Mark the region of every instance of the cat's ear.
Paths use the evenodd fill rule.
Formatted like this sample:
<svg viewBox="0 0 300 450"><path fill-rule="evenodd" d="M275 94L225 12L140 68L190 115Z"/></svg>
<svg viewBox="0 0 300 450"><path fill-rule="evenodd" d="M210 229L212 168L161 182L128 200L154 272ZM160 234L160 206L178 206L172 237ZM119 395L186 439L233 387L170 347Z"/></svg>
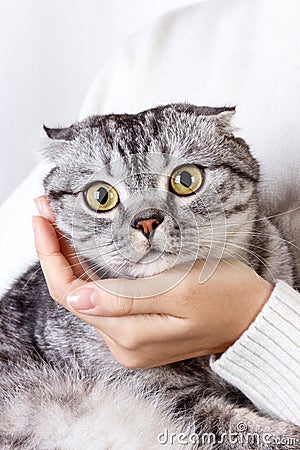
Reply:
<svg viewBox="0 0 300 450"><path fill-rule="evenodd" d="M213 116L215 123L217 127L221 133L229 137L233 137L233 133L236 129L236 128L233 124L232 119L236 112L236 107L229 107L227 108L220 108L218 112L214 115Z"/></svg>
<svg viewBox="0 0 300 450"><path fill-rule="evenodd" d="M44 133L40 140L39 147L39 153L44 160L52 163L59 164L63 161L68 159L71 155L74 159L76 156L76 144L72 141L74 141L77 134L74 125L67 128L49 128L44 125L43 126Z"/></svg>
<svg viewBox="0 0 300 450"><path fill-rule="evenodd" d="M75 135L74 129L72 126L65 128L49 128L44 125L43 124L43 128L46 134L50 139L55 140L64 140L69 141L74 139Z"/></svg>

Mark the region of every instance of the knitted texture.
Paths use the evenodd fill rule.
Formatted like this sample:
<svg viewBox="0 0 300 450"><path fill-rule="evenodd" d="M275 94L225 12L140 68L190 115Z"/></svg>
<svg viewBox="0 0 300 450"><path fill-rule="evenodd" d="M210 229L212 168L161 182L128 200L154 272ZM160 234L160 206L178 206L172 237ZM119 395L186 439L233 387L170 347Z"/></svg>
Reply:
<svg viewBox="0 0 300 450"><path fill-rule="evenodd" d="M237 341L218 359L211 357L211 368L222 377L238 388L260 409L271 414L300 425L300 363L299 359L300 345L300 295L284 282L280 281L276 284L271 296L256 319Z"/></svg>

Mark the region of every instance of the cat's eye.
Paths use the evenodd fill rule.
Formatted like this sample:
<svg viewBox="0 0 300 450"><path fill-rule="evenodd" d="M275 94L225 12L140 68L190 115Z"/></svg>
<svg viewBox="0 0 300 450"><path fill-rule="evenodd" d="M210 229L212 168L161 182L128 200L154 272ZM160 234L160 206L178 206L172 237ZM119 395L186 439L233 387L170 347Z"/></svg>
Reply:
<svg viewBox="0 0 300 450"><path fill-rule="evenodd" d="M171 176L170 181L170 186L172 191L178 195L190 195L196 192L201 186L203 182L203 170L197 166L192 164L186 164L178 167L174 170Z"/></svg>
<svg viewBox="0 0 300 450"><path fill-rule="evenodd" d="M118 203L119 199L117 191L113 187L107 183L103 182L98 182L91 185L84 191L84 196L89 207L98 212L103 212L108 211L114 208Z"/></svg>

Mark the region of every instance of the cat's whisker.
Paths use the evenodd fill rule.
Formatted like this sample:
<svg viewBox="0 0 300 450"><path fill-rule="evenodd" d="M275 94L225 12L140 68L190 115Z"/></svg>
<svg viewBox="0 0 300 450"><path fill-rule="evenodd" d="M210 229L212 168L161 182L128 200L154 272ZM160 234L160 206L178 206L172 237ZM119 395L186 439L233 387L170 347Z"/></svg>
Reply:
<svg viewBox="0 0 300 450"><path fill-rule="evenodd" d="M273 250L250 243L250 244L247 243L248 248L254 248L262 250L267 253L277 255L277 252ZM237 240L235 239L233 244L225 238L223 241L217 241L220 243L224 242L224 246L228 245L232 245L235 243L238 244L242 244L246 245L246 243L242 240ZM212 241L211 241L213 245L213 242L218 242L215 240L219 237L215 235L214 234ZM222 238L222 236L219 236L220 237Z"/></svg>
<svg viewBox="0 0 300 450"><path fill-rule="evenodd" d="M95 255L97 256L91 256L87 258L89 259L96 259L94 258L98 256L101 257L106 256L117 252L119 250L115 248L111 250L104 252L99 252ZM70 257L74 257L86 259L86 252L85 252L79 251L81 252L76 252L72 254L69 254L66 256ZM94 250L99 250L99 249L95 247L96 248L90 248L89 251Z"/></svg>
<svg viewBox="0 0 300 450"><path fill-rule="evenodd" d="M211 242L211 246L215 241L217 243L216 239L224 237L223 241L219 240L218 242L222 243L222 241L225 247L226 244L230 244L230 242L222 235L219 236L215 234L213 234L211 240L207 239L208 238L203 239L203 242L200 237L200 242L198 246L200 249L205 240L206 241ZM272 249L267 249L264 247L259 246L255 244L247 244L248 246L263 250L269 253L277 254L277 252L270 250ZM195 244L195 241L184 241L185 246L186 245ZM242 240L240 241L238 240L233 241L238 244L244 244L246 243ZM182 247L183 250L186 251L185 247ZM227 237L227 232L226 235Z"/></svg>
<svg viewBox="0 0 300 450"><path fill-rule="evenodd" d="M252 236L258 236L274 238L274 235L265 232L245 231L226 231L226 235L234 234L232 235L239 234L249 234ZM292 242L282 237L278 236L276 236L276 239L281 241L291 246L300 251L300 247L299 247Z"/></svg>
<svg viewBox="0 0 300 450"><path fill-rule="evenodd" d="M24 290L27 286L29 283L34 277L38 272L42 270L40 265L37 270L35 270L27 280L25 284L22 286L22 290Z"/></svg>
<svg viewBox="0 0 300 450"><path fill-rule="evenodd" d="M285 215L296 211L300 209L300 205L299 207L293 208L289 210L280 213L267 216L264 216L256 219L250 220L245 221L247 222L242 222L245 224L257 223L258 222L264 221L267 219L271 219ZM226 216L224 213L224 223L220 224L219 226L217 225L210 225L212 224L204 225L198 225L197 228L214 228L220 227L224 228L230 226L239 226L242 224L239 222L231 222L230 219L226 218ZM221 219L222 215L219 214Z"/></svg>
<svg viewBox="0 0 300 450"><path fill-rule="evenodd" d="M242 260L240 261L244 262L254 270L253 267L253 265L244 257L238 254L233 250L232 249L228 249L228 252L236 258L233 259ZM234 267L233 265L229 263L228 259L224 258L222 258L221 261L229 264L233 267ZM206 248L209 250L210 249L210 245L206 245ZM204 246L205 248L205 245L203 245Z"/></svg>
<svg viewBox="0 0 300 450"><path fill-rule="evenodd" d="M67 269L66 267L66 271L69 267L74 268L81 267L85 272L90 271L97 269L99 270L99 262L97 261L95 261L95 257L84 257L82 254L83 258L83 261L81 262L79 261L69 265ZM101 258L103 256L107 256L115 252L113 251L109 252L104 253L106 254L101 254ZM88 265L90 262L94 264L90 265L92 266L84 267L86 263Z"/></svg>
<svg viewBox="0 0 300 450"><path fill-rule="evenodd" d="M84 247L84 251L93 250L98 250L96 249L107 247L115 243L112 240L111 242L104 245L94 245L91 247ZM75 255L75 254L80 252L80 250L78 250L77 251L76 246L72 248L74 248L74 250L73 254Z"/></svg>
<svg viewBox="0 0 300 450"><path fill-rule="evenodd" d="M300 208L300 206L298 206L296 207L291 209L275 214L267 216L264 216L264 218L268 219L272 219L278 217L284 216L285 215L299 210Z"/></svg>
<svg viewBox="0 0 300 450"><path fill-rule="evenodd" d="M232 249L227 249L227 252L231 255L233 259L236 259L244 263L248 266L254 271L258 279L259 277L259 276L256 271L255 268L252 263L247 260L248 259L240 255L235 251ZM231 263L231 267L234 267L235 270L239 270L241 271L244 269L234 266ZM230 264L228 260L229 259L224 258L223 260L222 258L222 262ZM272 274L271 275L272 277ZM274 277L273 278L274 280Z"/></svg>
<svg viewBox="0 0 300 450"><path fill-rule="evenodd" d="M254 270L254 266L253 265L247 258L243 256L239 253L233 249L226 248L226 254L227 252L234 255L234 258L243 262ZM221 258L223 262L227 261L227 258ZM211 248L211 244L207 245L208 250L209 249Z"/></svg>
<svg viewBox="0 0 300 450"><path fill-rule="evenodd" d="M238 248L250 254L261 262L265 268L269 273L273 280L275 280L274 276L271 271L269 266L266 261L266 259L258 255L254 252L244 247L228 242L227 245L228 247L228 245L232 247ZM219 243L223 244L223 241L219 241L214 240L215 243ZM240 255L238 254L240 253L236 252L237 255Z"/></svg>

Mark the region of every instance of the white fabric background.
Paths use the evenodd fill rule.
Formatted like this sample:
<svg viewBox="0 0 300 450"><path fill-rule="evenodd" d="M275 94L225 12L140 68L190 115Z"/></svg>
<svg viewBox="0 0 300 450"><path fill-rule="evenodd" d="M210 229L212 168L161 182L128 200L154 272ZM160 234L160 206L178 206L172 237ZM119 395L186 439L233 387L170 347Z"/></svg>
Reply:
<svg viewBox="0 0 300 450"><path fill-rule="evenodd" d="M77 119L79 111L89 85L102 64L108 59L125 38L167 10L192 3L194 0L152 0L148 2L137 0L52 0L48 2L37 0L0 0L0 59L1 63L0 80L0 205L36 164L35 149L37 140L43 121L50 126L69 124Z"/></svg>

